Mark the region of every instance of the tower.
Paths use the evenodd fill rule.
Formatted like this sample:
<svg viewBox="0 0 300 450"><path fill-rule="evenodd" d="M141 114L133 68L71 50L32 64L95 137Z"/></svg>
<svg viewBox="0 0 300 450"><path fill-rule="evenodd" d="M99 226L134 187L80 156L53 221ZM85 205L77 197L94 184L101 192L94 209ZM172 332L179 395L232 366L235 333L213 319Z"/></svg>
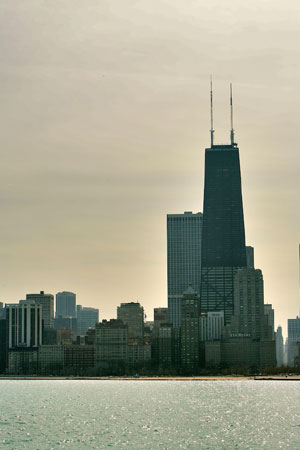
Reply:
<svg viewBox="0 0 300 450"><path fill-rule="evenodd" d="M203 214L199 212L194 214L191 212L184 212L184 214L167 214L167 262L168 284L168 304L169 322L177 329L181 323L181 309L182 295L189 283L198 292L200 292L201 276L201 246L202 232Z"/></svg>
<svg viewBox="0 0 300 450"><path fill-rule="evenodd" d="M225 324L229 323L234 311L234 276L238 269L247 266L246 255L244 222L240 170L239 149L234 141L233 118L232 88L230 85L230 105L231 121L230 144L222 145L214 145L214 138L212 107L212 86L211 90L211 146L205 150L205 175L202 242L201 263L201 285L200 312L219 311L224 311Z"/></svg>

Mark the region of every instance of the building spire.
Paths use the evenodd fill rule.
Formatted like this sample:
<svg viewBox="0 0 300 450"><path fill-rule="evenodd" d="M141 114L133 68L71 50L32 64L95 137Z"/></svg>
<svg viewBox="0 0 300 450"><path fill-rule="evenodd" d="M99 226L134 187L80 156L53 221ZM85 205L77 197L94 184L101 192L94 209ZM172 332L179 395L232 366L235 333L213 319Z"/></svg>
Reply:
<svg viewBox="0 0 300 450"><path fill-rule="evenodd" d="M232 92L232 83L230 83L230 108L231 122L231 126L230 137L231 145L233 146L235 145L234 138L233 120L233 109Z"/></svg>
<svg viewBox="0 0 300 450"><path fill-rule="evenodd" d="M210 109L211 127L210 131L211 143L211 148L213 147L214 143L214 137L213 120L213 98L212 81L212 75L210 78Z"/></svg>

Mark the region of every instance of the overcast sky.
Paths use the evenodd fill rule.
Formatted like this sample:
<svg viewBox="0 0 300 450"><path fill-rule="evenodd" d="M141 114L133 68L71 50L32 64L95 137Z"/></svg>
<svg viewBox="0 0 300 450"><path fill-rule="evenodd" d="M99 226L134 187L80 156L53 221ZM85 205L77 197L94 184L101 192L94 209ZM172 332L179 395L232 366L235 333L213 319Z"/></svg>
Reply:
<svg viewBox="0 0 300 450"><path fill-rule="evenodd" d="M294 0L288 2L260 0L245 1L157 0L0 0L0 130L1 152L0 177L0 301L16 302L30 292L71 290L77 294L77 303L100 308L100 319L114 317L119 302L140 301L148 317L152 317L154 307L167 305L166 272L166 214L203 210L204 150L209 144L209 76L213 73L215 106L215 139L217 143L229 142L229 82L233 83L236 139L240 148L243 196L247 244L255 247L255 266L263 270L265 284L265 301L274 304L276 325L286 327L286 320L299 314L298 245L300 241L300 126L300 3Z"/></svg>

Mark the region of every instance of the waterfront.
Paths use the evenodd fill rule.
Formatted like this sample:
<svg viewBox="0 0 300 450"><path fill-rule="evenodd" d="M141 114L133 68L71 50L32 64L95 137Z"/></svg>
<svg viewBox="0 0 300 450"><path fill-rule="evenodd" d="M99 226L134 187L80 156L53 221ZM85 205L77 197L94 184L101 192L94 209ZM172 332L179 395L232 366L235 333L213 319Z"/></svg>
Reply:
<svg viewBox="0 0 300 450"><path fill-rule="evenodd" d="M264 448L268 449L285 448L298 449L300 445L300 383L295 382L239 380L195 382L124 381L120 380L109 381L83 380L0 380L0 446L9 449L42 449L63 448L78 449L119 448L142 449L229 449L233 448L250 449Z"/></svg>

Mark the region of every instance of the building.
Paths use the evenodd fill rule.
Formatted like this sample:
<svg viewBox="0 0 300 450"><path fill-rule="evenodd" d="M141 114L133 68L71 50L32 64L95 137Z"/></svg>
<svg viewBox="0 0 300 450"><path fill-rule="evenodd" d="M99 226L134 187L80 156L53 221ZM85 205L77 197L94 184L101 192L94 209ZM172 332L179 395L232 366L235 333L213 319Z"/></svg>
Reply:
<svg viewBox="0 0 300 450"><path fill-rule="evenodd" d="M246 255L247 267L250 268L254 269L254 248L250 246L246 246Z"/></svg>
<svg viewBox="0 0 300 450"><path fill-rule="evenodd" d="M226 145L215 145L214 138L212 107L212 88L211 90L211 146L205 150L205 174L203 220L203 229L201 259L201 313L212 311L224 311L225 324L229 324L234 311L234 277L237 270L243 267L247 267L245 236L240 167L239 150L235 142L232 119L233 115L232 102L232 95L230 99L231 111L231 121L230 144Z"/></svg>
<svg viewBox="0 0 300 450"><path fill-rule="evenodd" d="M274 326L274 309L272 308L272 304L264 304L264 314L267 318L267 323L268 325L271 329L272 339L276 338L275 337Z"/></svg>
<svg viewBox="0 0 300 450"><path fill-rule="evenodd" d="M77 334L79 335L83 335L87 333L88 328L93 327L99 322L99 310L95 308L88 307L84 307L80 305L77 305Z"/></svg>
<svg viewBox="0 0 300 450"><path fill-rule="evenodd" d="M278 326L276 333L276 338L275 336L276 344L276 354L277 366L280 367L284 365L284 345L282 331L282 327L280 326Z"/></svg>
<svg viewBox="0 0 300 450"><path fill-rule="evenodd" d="M26 296L26 300L31 300L35 302L37 304L42 305L42 316L43 324L44 328L53 328L54 326L54 296L51 294L46 294L42 291L41 290L39 294L27 294Z"/></svg>
<svg viewBox="0 0 300 450"><path fill-rule="evenodd" d="M189 283L200 293L201 275L201 249L202 233L203 215L201 212L193 214L192 212L184 212L184 214L167 214L167 265L169 322L173 324L173 327L180 327L181 321L181 305L182 295Z"/></svg>
<svg viewBox="0 0 300 450"><path fill-rule="evenodd" d="M154 327L156 328L160 326L162 324L169 323L169 321L168 308L162 307L158 308L154 308Z"/></svg>
<svg viewBox="0 0 300 450"><path fill-rule="evenodd" d="M250 337L253 339L260 339L264 336L262 328L265 326L264 315L264 297L263 276L260 269L243 268L236 271L234 282L234 315L231 319L231 329L233 333L241 334L245 337Z"/></svg>
<svg viewBox="0 0 300 450"><path fill-rule="evenodd" d="M54 328L57 330L61 329L61 328L73 330L75 337L77 334L77 318L70 316L65 316L63 317L55 317L54 322Z"/></svg>
<svg viewBox="0 0 300 450"><path fill-rule="evenodd" d="M294 359L296 355L296 348L297 342L300 342L300 319L298 316L294 319L288 319L288 365L290 366L294 366Z"/></svg>
<svg viewBox="0 0 300 450"><path fill-rule="evenodd" d="M63 317L69 317L76 318L76 294L75 294L71 292L64 291L56 294L56 312L55 316L56 318Z"/></svg>
<svg viewBox="0 0 300 450"><path fill-rule="evenodd" d="M96 324L95 330L96 354L96 366L108 368L112 366L116 366L119 364L126 364L128 359L128 326L126 325L120 320L111 319L110 321L103 320L101 323Z"/></svg>
<svg viewBox="0 0 300 450"><path fill-rule="evenodd" d="M199 363L199 297L197 292L190 286L184 293L182 299L181 335L181 366L185 369L190 371L197 370Z"/></svg>
<svg viewBox="0 0 300 450"><path fill-rule="evenodd" d="M140 303L136 302L131 302L129 303L122 303L117 309L117 319L122 321L126 325L128 326L128 339L139 339L143 340L144 332L144 310Z"/></svg>
<svg viewBox="0 0 300 450"><path fill-rule="evenodd" d="M218 311L216 312L210 312L202 314L199 318L199 338L200 342L213 341L217 340L221 340L224 326L224 311Z"/></svg>
<svg viewBox="0 0 300 450"><path fill-rule="evenodd" d="M8 338L7 325L8 323L5 317L0 317L0 374L5 372L7 366L8 346Z"/></svg>
<svg viewBox="0 0 300 450"><path fill-rule="evenodd" d="M43 310L41 305L36 303L32 300L20 300L18 304L6 304L6 316L8 332L8 349L21 348L30 348L37 347L42 344L42 322Z"/></svg>

